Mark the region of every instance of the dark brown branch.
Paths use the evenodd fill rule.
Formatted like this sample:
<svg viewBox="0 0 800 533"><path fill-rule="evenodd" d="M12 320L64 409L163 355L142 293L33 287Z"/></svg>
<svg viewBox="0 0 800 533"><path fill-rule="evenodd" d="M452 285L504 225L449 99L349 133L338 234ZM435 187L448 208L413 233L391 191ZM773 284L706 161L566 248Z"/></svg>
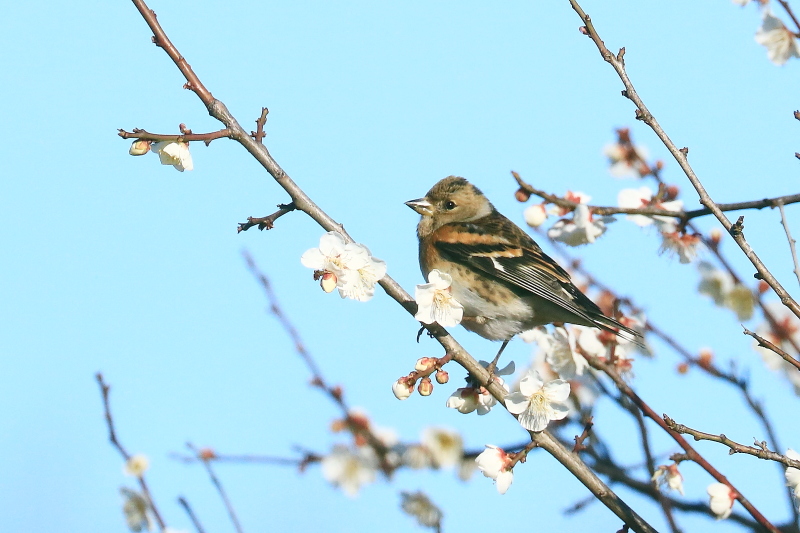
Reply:
<svg viewBox="0 0 800 533"><path fill-rule="evenodd" d="M757 447L745 446L730 439L723 434L715 435L699 431L677 423L667 415L663 415L664 420L668 427L677 433L692 435L695 441L706 440L716 442L724 445L730 448L730 454L741 453L752 455L765 460L775 461L789 467L800 469L800 460L795 460L776 452L770 450L764 441L756 441Z"/></svg>
<svg viewBox="0 0 800 533"><path fill-rule="evenodd" d="M672 217L678 219L684 224L695 218L713 213L710 209L704 208L688 211L671 211L655 207L643 208L628 208L605 206L599 206L587 205L591 212L600 215L610 215L619 214ZM750 209L757 209L772 208L800 202L800 193L772 198L767 198L760 200L746 201L733 203L717 204L718 209L723 212ZM538 189L524 181L517 172L511 172L522 190L530 194L538 196L548 202L563 208L573 210L579 205L578 203Z"/></svg>
<svg viewBox="0 0 800 533"><path fill-rule="evenodd" d="M279 210L265 217L248 217L247 222L238 224L237 233L247 230L256 225L260 231L266 229L268 230L273 229L275 221L282 216L297 209L293 202L286 204L278 204Z"/></svg>
<svg viewBox="0 0 800 533"><path fill-rule="evenodd" d="M200 450L196 449L191 443L187 443L187 447L195 454L197 458L201 460L208 474L210 479L217 490L224 504L235 529L239 533L243 533L243 530L232 504L221 482L212 468L209 460L205 459Z"/></svg>
<svg viewBox="0 0 800 533"><path fill-rule="evenodd" d="M152 42L157 46L163 49L176 65L187 81L183 88L192 90L209 109L214 101L212 94L206 89L183 56L179 53L177 49L171 42L157 20L155 12L149 9L143 0L132 0L137 9L148 25L153 33Z"/></svg>
<svg viewBox="0 0 800 533"><path fill-rule="evenodd" d="M743 333L754 338L758 343L758 345L774 352L798 370L800 370L800 361L794 358L786 352L768 340L749 330L743 327Z"/></svg>
<svg viewBox="0 0 800 533"><path fill-rule="evenodd" d="M263 139L266 135L264 128L267 120L267 116L269 112L268 108L263 107L260 117L256 120L257 128L256 132L251 131L251 135L256 142L261 143L263 142Z"/></svg>
<svg viewBox="0 0 800 533"><path fill-rule="evenodd" d="M182 506L192 522L197 532L198 533L205 533L203 528L197 517L193 511L187 500L182 496L178 498L178 503Z"/></svg>
<svg viewBox="0 0 800 533"><path fill-rule="evenodd" d="M102 373L98 372L95 377L100 387L103 401L105 418L109 433L109 439L111 443L119 452L126 462L132 457L122 445L117 436L113 419L111 414L109 396L110 386L105 383ZM143 475L137 477L142 492L161 530L163 530L166 526L156 506Z"/></svg>
<svg viewBox="0 0 800 533"><path fill-rule="evenodd" d="M130 133L122 129L118 129L118 135L124 139L133 139L155 141L188 142L195 141L201 141L208 145L212 141L221 138L231 138L231 134L230 130L226 128L213 132L199 134L191 133L187 133L178 135L162 134L154 134L138 128L134 128Z"/></svg>

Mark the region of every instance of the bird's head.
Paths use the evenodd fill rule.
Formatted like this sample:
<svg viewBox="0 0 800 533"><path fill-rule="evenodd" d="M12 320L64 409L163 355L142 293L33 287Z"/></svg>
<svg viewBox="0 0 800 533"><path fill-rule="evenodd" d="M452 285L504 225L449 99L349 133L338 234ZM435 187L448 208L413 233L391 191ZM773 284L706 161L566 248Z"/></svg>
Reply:
<svg viewBox="0 0 800 533"><path fill-rule="evenodd" d="M405 204L423 216L417 229L421 239L446 224L456 222L471 222L489 215L494 209L492 205L479 189L461 177L450 176L436 183L428 192L425 197L407 202Z"/></svg>

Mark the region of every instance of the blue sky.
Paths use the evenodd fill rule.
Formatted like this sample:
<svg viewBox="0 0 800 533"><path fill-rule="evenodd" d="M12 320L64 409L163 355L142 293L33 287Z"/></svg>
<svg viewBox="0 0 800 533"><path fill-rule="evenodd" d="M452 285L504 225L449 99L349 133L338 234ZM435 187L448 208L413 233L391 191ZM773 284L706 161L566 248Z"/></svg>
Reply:
<svg viewBox="0 0 800 533"><path fill-rule="evenodd" d="M168 458L188 441L224 452L291 456L294 445L325 452L341 438L327 431L336 409L315 390L241 257L246 248L272 280L282 304L330 381L343 384L348 400L411 441L429 424L458 428L471 448L519 441L525 434L508 416L466 417L443 407L452 386L437 387L432 398L396 402L389 386L423 355L441 355L434 341L415 342L417 323L383 293L365 305L322 293L298 259L324 232L297 212L282 218L274 231L236 234L236 223L269 213L288 196L237 144L224 140L192 147L195 171L179 173L148 156L131 158L117 128L173 133L183 121L196 132L219 129L163 52L151 44L149 30L130 2L33 2L10 3L0 24L3 55L0 231L3 247L0 318L0 424L6 436L0 440L0 520L8 531L126 531L120 510L121 460L108 443L94 372L102 371L112 387L112 407L124 445L151 458L150 486L171 526L191 528L175 499L185 494L210 532L232 530L204 470ZM522 223L510 171L553 193L582 189L598 204L614 204L619 188L639 185L610 179L602 152L617 127L631 127L635 140L666 161L665 178L681 187L687 207L698 205L688 183L620 93L621 83L587 38L568 2L406 2L385 6L369 2L239 2L228 6L202 0L189 3L151 3L162 25L212 93L247 127L269 106L266 143L276 160L327 212L388 265L389 273L409 291L422 280L416 261L415 215L402 202L422 196L442 176L463 175L480 187L503 214ZM721 203L797 192L797 63L776 68L752 39L760 20L754 5L742 9L729 2L609 3L591 1L583 5L612 51L625 45L628 71L642 97L676 143L690 148L689 159L712 196ZM597 503L569 518L560 513L588 493L554 461L540 452L518 470L514 486L503 498L481 477L463 485L450 473L400 473L391 483L377 482L353 501L330 487L313 467L304 474L276 466L219 465L217 469L247 530L408 531L414 524L398 510L398 491L424 489L444 510L446 532L475 527L520 528L535 522L543 530L617 530L619 522ZM796 396L762 367L734 317L696 294L697 271L657 253L658 238L620 219L594 246L579 250L588 269L645 307L650 317L695 350L705 346L751 370L754 392L773 414L785 446L800 447ZM698 376L675 377L676 356L657 344L657 358L637 365L635 386L659 413L745 443L766 437L735 394ZM769 517L781 523L788 515L779 468L709 446L698 445ZM768 265L793 294L798 289L776 211L746 212L746 236ZM608 405L597 429L635 451L636 429ZM490 358L497 346L458 329L454 335L476 356ZM687 499L704 499L708 476L687 465ZM730 241L723 243L733 263L749 280L752 269ZM521 365L529 359L531 348L516 340L506 353ZM664 524L656 507L644 502L642 512L659 530ZM800 235L800 212L787 208L794 235ZM677 447L659 435L654 446L662 454ZM681 519L687 530L708 522ZM453 368L452 385L464 375Z"/></svg>

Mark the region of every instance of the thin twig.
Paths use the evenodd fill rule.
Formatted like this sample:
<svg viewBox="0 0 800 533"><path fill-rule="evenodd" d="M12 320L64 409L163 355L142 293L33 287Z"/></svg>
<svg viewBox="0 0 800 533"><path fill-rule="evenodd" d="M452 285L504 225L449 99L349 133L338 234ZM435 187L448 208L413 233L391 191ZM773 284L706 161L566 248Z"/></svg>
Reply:
<svg viewBox="0 0 800 533"><path fill-rule="evenodd" d="M742 453L752 455L765 460L775 461L789 467L800 469L800 460L795 460L776 452L769 450L768 446L765 441L756 441L757 447L743 445L732 440L723 434L715 435L699 431L678 423L666 415L663 415L664 421L670 429L679 433L691 435L696 441L705 440L716 442L724 445L730 448L730 455L737 453Z"/></svg>
<svg viewBox="0 0 800 533"><path fill-rule="evenodd" d="M279 210L265 217L248 217L246 223L239 223L237 230L237 233L247 230L256 225L260 231L266 229L268 230L273 229L275 221L282 216L297 209L293 202L286 204L280 204L277 206Z"/></svg>
<svg viewBox="0 0 800 533"><path fill-rule="evenodd" d="M754 338L758 343L758 345L774 352L798 370L800 370L800 361L794 358L786 352L768 340L751 331L744 327L743 328L743 333Z"/></svg>
<svg viewBox="0 0 800 533"><path fill-rule="evenodd" d="M251 135L256 142L263 143L263 139L266 135L264 128L267 121L267 116L269 112L268 108L263 107L260 117L256 121L257 126L257 130L253 132L251 130Z"/></svg>
<svg viewBox="0 0 800 533"><path fill-rule="evenodd" d="M221 482L214 471L209 460L203 460L199 450L190 443L187 443L187 447L201 460L208 473L210 479L217 490L226 508L230 518L237 533L244 533L240 523L234 508Z"/></svg>
<svg viewBox="0 0 800 533"><path fill-rule="evenodd" d="M678 219L684 224L695 218L713 213L710 209L704 208L688 211L672 211L656 207L638 208L627 208L608 206L600 206L588 205L589 210L594 214L603 215L609 215L620 214L671 217ZM800 194L794 194L771 198L733 203L717 204L720 211L736 211L736 210L773 208L777 206L792 204L800 202ZM580 204L578 203L538 189L523 180L517 172L511 172L522 190L540 197L548 202L563 208L573 210Z"/></svg>
<svg viewBox="0 0 800 533"><path fill-rule="evenodd" d="M800 262L799 264L796 248L796 241L792 236L785 216L784 203L780 201L777 205L780 212L781 222L786 234L789 245L794 267L793 271L800 284Z"/></svg>
<svg viewBox="0 0 800 533"><path fill-rule="evenodd" d="M129 460L131 456L118 439L110 409L110 403L109 398L110 386L105 383L102 373L98 372L95 377L100 387L103 401L105 418L109 433L109 439L111 443L121 454L125 461ZM142 492L161 530L163 530L166 526L156 506L143 475L137 477Z"/></svg>
<svg viewBox="0 0 800 533"><path fill-rule="evenodd" d="M130 132L120 129L118 131L118 135L124 139L131 139L155 141L189 142L192 141L203 141L207 146L212 141L221 138L230 138L231 134L230 130L226 128L213 132L199 134L191 133L187 133L178 135L166 134L154 134L142 129L135 128Z"/></svg>
<svg viewBox="0 0 800 533"><path fill-rule="evenodd" d="M182 496L178 498L178 503L182 506L192 522L197 532L198 533L205 533L203 528L197 517L193 511L187 500Z"/></svg>

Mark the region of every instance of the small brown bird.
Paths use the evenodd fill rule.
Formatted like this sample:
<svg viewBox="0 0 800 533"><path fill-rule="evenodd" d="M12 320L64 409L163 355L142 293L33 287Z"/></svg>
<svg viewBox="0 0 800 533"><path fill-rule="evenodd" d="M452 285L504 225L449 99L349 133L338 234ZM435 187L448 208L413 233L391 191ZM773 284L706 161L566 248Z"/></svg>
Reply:
<svg viewBox="0 0 800 533"><path fill-rule="evenodd" d="M420 266L425 279L434 268L452 276L451 295L465 308L461 325L487 339L504 341L496 360L512 337L521 332L550 323L570 323L602 329L639 344L639 333L604 315L600 309L572 283L569 274L544 252L529 235L496 210L480 190L461 177L451 176L440 181L422 198L405 203L422 216L417 228Z"/></svg>

